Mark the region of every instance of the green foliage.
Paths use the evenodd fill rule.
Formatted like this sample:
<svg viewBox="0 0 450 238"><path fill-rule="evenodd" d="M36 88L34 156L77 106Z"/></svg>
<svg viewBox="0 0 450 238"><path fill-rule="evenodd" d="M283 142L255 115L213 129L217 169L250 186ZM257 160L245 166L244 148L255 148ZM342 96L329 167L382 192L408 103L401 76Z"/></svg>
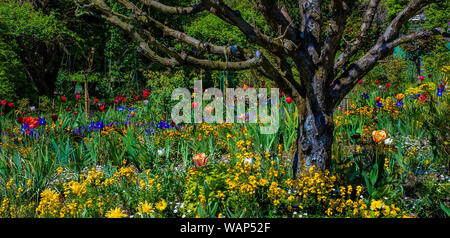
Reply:
<svg viewBox="0 0 450 238"><path fill-rule="evenodd" d="M15 97L15 93L19 82L23 82L26 77L21 69L22 65L19 57L14 50L14 41L12 42L6 43L0 35L0 99L5 100L11 100Z"/></svg>
<svg viewBox="0 0 450 238"><path fill-rule="evenodd" d="M66 27L60 24L53 14L47 15L44 14L40 11L35 9L29 2L25 2L21 5L18 1L5 0L5 1L0 2L0 17L2 20L0 23L0 34L4 34L12 36L17 36L33 38L37 38L45 41L49 41L60 38L67 34L71 34Z"/></svg>
<svg viewBox="0 0 450 238"><path fill-rule="evenodd" d="M189 79L183 71L170 72L170 71L163 72L157 71L149 71L145 73L145 75L150 95L148 99L149 103L148 106L150 110L150 114L152 119L159 120L163 118L170 118L171 108L178 102L171 100L171 94L174 89L179 88L192 88L193 82L196 79Z"/></svg>

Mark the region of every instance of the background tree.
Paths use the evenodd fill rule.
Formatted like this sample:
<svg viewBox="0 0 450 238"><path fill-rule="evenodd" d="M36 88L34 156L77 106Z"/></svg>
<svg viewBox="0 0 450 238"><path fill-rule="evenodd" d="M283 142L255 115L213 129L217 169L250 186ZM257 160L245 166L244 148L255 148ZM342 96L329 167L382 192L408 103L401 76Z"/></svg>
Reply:
<svg viewBox="0 0 450 238"><path fill-rule="evenodd" d="M300 114L297 143L298 151L294 157L294 170L298 165L309 167L313 165L324 169L331 158L331 147L333 140L333 111L358 82L362 78L381 60L391 54L398 45L445 32L438 28L428 29L408 34L400 35L409 19L425 9L429 4L441 1L433 0L412 0L387 24L383 31L374 32L371 28L381 0L361 1L350 1L340 0L322 1L298 0L296 10L284 6L282 1L268 0L256 0L251 2L270 28L263 29L252 19L229 7L229 3L221 0L205 0L193 6L170 6L157 1L147 0L134 1L128 0L116 0L127 10L113 9L103 0L76 0L81 11L88 9L89 14L97 14L107 21L127 32L137 45L137 51L146 57L162 66L172 68L186 65L211 70L236 70L257 69L264 75L275 81L280 89L293 97ZM186 33L178 26L164 20L161 14L168 16L210 14L237 28L246 38L245 44L228 46L201 41ZM360 8L362 3L366 6L362 14L359 30L352 34L352 39L343 39L343 35L348 26L348 19L354 9ZM183 47L178 49L170 45L168 39L178 41ZM245 45L257 47L256 51L244 49ZM292 19L291 13L297 14Z"/></svg>

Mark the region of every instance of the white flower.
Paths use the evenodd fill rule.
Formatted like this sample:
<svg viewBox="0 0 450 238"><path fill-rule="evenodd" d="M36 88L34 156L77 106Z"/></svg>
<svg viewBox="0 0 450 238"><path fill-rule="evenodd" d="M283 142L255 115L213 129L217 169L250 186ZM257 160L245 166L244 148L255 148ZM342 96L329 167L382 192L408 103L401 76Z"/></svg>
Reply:
<svg viewBox="0 0 450 238"><path fill-rule="evenodd" d="M182 218L185 218L187 216L184 214L183 213Z"/></svg>
<svg viewBox="0 0 450 238"><path fill-rule="evenodd" d="M162 156L164 154L165 150L162 148L160 148L160 150L159 148L157 152L159 156Z"/></svg>
<svg viewBox="0 0 450 238"><path fill-rule="evenodd" d="M252 158L245 158L244 161L245 164L247 161L248 164L252 164Z"/></svg>
<svg viewBox="0 0 450 238"><path fill-rule="evenodd" d="M142 101L146 104L148 104L149 101L147 100Z"/></svg>
<svg viewBox="0 0 450 238"><path fill-rule="evenodd" d="M383 89L382 88L381 84L379 87L378 85L379 89Z"/></svg>
<svg viewBox="0 0 450 238"><path fill-rule="evenodd" d="M392 144L393 140L392 138L388 138L384 140L384 144L388 145Z"/></svg>
<svg viewBox="0 0 450 238"><path fill-rule="evenodd" d="M35 106L31 106L30 109L30 111L34 111L35 110Z"/></svg>

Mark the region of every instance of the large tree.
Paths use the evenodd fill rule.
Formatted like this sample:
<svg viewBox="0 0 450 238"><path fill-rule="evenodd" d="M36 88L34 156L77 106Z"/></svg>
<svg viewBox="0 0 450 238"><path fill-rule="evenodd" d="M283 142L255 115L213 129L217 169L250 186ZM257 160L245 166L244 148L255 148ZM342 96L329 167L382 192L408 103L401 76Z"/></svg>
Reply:
<svg viewBox="0 0 450 238"><path fill-rule="evenodd" d="M348 18L356 5L362 1L340 0L322 1L298 0L296 4L297 11L285 7L282 0L253 0L255 6L271 27L272 35L261 31L255 24L243 18L239 11L234 10L222 0L204 0L193 6L170 6L157 1L147 0L117 0L127 11L114 10L103 0L76 0L80 9L89 9L89 13L98 14L107 21L126 31L137 44L142 55L165 67L176 67L186 65L213 70L236 70L257 69L278 84L279 88L292 96L299 110L300 117L298 129L297 150L293 159L294 170L301 165L308 167L315 165L320 168L326 168L331 156L331 147L333 139L333 111L358 82L381 60L391 54L396 46L432 35L445 32L439 28L404 34L400 34L409 19L422 11L430 4L439 0L411 0L401 12L375 37L368 37L371 26L380 4L380 0L363 1L367 6L361 17L362 22L358 33L351 39L345 39L345 45L340 47ZM157 17L161 14L193 16L204 12L215 15L227 23L235 26L245 35L248 42L262 49L252 53L237 46L216 45L196 39ZM176 50L168 44L175 41L196 48L195 53L184 50ZM213 60L209 57L203 57L207 54L219 56L226 60ZM299 15L292 19L288 12L298 12Z"/></svg>

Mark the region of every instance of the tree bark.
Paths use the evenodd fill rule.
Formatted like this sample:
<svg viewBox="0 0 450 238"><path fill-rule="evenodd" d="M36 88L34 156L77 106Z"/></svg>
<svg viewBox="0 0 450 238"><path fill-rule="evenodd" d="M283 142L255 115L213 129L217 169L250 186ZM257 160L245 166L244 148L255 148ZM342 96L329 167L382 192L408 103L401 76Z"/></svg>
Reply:
<svg viewBox="0 0 450 238"><path fill-rule="evenodd" d="M318 169L324 170L328 167L331 157L331 148L333 140L333 136L334 124L332 120L332 114L328 114L322 111L319 113L314 114L311 109L309 111L305 104L297 105L299 116L299 122L297 130L297 142L296 140L297 149L293 158L293 172L295 177L301 174L304 170L308 170L313 166Z"/></svg>

